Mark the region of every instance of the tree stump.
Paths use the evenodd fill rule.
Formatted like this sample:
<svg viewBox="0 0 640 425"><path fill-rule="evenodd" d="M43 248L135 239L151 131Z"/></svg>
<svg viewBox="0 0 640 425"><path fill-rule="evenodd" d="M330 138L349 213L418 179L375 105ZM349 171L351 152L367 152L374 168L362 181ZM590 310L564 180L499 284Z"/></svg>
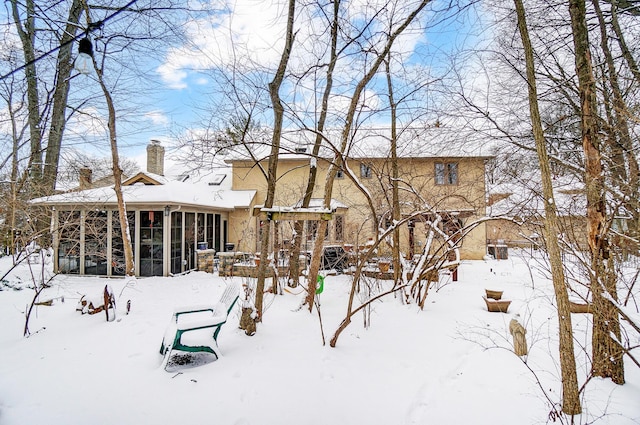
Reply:
<svg viewBox="0 0 640 425"><path fill-rule="evenodd" d="M501 300L503 293L503 291L485 289L486 295L487 298L497 300Z"/></svg>
<svg viewBox="0 0 640 425"><path fill-rule="evenodd" d="M518 321L516 317L510 321L509 328L510 333L513 337L514 352L518 356L523 356L528 354L526 339L525 334L526 334L526 330Z"/></svg>
<svg viewBox="0 0 640 425"><path fill-rule="evenodd" d="M511 302L510 300L500 300L490 299L485 296L483 296L485 303L489 312L498 312L507 313Z"/></svg>
<svg viewBox="0 0 640 425"><path fill-rule="evenodd" d="M256 329L256 324L254 316L254 309L250 307L243 307L241 316L239 324L240 329L244 330L246 335L251 336L255 335Z"/></svg>

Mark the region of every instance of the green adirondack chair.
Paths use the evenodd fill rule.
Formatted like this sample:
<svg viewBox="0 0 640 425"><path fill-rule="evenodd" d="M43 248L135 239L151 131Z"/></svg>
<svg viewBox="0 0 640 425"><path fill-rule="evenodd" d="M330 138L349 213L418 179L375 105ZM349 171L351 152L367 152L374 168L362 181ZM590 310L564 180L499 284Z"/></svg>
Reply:
<svg viewBox="0 0 640 425"><path fill-rule="evenodd" d="M210 345L190 345L187 343L183 343L182 338L185 333L205 329L211 329L213 342L218 346L217 338L222 326L226 323L228 316L239 298L240 288L237 284L230 282L225 289L218 302L214 305L210 305L192 306L175 310L172 316L170 324L166 331L160 347L160 354L164 356L163 363L163 368L165 368L173 351L176 350L186 352L207 352L212 354L218 358L218 354L214 348Z"/></svg>

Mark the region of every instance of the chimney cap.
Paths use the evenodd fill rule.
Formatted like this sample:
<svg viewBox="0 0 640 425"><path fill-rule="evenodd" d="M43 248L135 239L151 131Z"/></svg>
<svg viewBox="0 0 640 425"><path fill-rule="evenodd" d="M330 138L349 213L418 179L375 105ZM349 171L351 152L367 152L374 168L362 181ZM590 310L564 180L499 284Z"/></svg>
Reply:
<svg viewBox="0 0 640 425"><path fill-rule="evenodd" d="M147 146L147 172L156 174L160 175L164 175L164 158L165 148L161 144L159 140L152 139Z"/></svg>

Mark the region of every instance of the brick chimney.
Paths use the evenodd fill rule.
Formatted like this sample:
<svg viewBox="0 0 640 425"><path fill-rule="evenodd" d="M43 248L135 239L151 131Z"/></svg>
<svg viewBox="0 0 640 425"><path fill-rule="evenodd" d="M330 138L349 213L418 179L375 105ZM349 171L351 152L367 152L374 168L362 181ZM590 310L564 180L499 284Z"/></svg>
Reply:
<svg viewBox="0 0 640 425"><path fill-rule="evenodd" d="M147 148L147 172L156 174L164 176L164 156L165 150L160 141L156 140L151 140Z"/></svg>
<svg viewBox="0 0 640 425"><path fill-rule="evenodd" d="M79 190L83 190L91 188L92 182L92 170L89 168L84 167L79 170Z"/></svg>

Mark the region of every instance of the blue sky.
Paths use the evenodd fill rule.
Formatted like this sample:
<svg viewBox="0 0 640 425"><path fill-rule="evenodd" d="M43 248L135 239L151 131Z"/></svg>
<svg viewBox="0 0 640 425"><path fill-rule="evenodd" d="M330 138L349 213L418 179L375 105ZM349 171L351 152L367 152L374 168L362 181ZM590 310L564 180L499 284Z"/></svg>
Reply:
<svg viewBox="0 0 640 425"><path fill-rule="evenodd" d="M197 115L191 107L194 103L209 102L212 95L220 90L208 71L213 68L229 69L231 58L247 57L252 61L251 65L242 64L246 73L252 72L260 66L264 85L269 81L279 58L282 47L285 22L285 10L280 2L245 0L233 2L233 13L219 13L202 20L190 22L187 27L193 46L173 46L167 50L163 62L157 70L166 86L167 101L171 105L184 105L189 111L175 110L166 117L183 121ZM444 20L436 19L434 24L433 14L427 13L396 43L398 51L403 51L403 61L407 66L437 68L447 61L449 53L464 45L477 44L478 36L474 10L457 17ZM295 49L288 69L300 72L311 62L306 56L313 47L313 38L323 24L317 16L310 16L300 9L296 28L298 35ZM360 10L368 2L350 1L348 11L354 21L364 12ZM305 92L305 88L300 85L296 89L297 103L302 100L311 101L313 94ZM354 72L346 64L337 71ZM284 85L282 92L284 97L292 88Z"/></svg>
<svg viewBox="0 0 640 425"><path fill-rule="evenodd" d="M286 14L285 1L238 0L224 2L223 8L217 1L218 12L200 15L186 23L185 29L189 42L181 45L166 45L153 57L136 58L157 84L140 101L135 109L126 113L132 124L119 123L119 141L122 156L135 158L144 169L145 147L150 139L170 140L175 136L203 125L203 120L225 118L226 111L217 110L212 105L221 99L221 93L226 87L213 77L212 69L229 71L231 63L241 58L242 73L259 79L264 87L271 78L282 49ZM405 65L427 70L437 68L446 61L448 52L463 44L474 43L477 36L471 34L476 31L472 12L462 18L450 19L433 24L431 14L425 14L397 43L397 50ZM314 63L309 52L321 45L313 39L321 30L324 23L318 16L299 8L298 13L296 49L291 59L289 70L297 71L304 70ZM283 97L295 93L295 108L312 110L319 88L283 85ZM354 24L367 13L366 6L371 1L351 0L344 12ZM87 77L79 76L72 83L77 90L95 94L97 87ZM85 135L95 130L83 116L69 125ZM339 76L361 71L345 61L338 68ZM367 94L368 101L375 105L384 102L374 87ZM99 156L107 146L105 141L96 148L87 144L87 149ZM338 111L344 99L333 97L332 103ZM261 122L268 123L270 112L265 108ZM103 122L96 134L99 139L105 137ZM344 93L349 93L348 81L344 79ZM0 9L0 19L4 19L4 9ZM425 25L434 25L425 31Z"/></svg>

